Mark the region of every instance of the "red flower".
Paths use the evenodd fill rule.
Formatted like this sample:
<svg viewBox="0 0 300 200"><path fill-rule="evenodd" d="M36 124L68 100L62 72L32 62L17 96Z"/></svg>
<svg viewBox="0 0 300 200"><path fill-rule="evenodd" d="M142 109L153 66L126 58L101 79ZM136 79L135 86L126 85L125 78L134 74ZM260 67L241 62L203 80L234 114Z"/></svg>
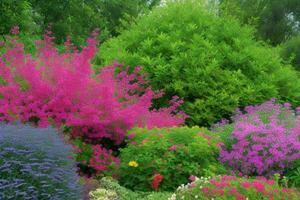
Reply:
<svg viewBox="0 0 300 200"><path fill-rule="evenodd" d="M162 175L158 173L156 173L153 178L152 183L152 187L154 190L158 190L159 185L163 180L164 177Z"/></svg>

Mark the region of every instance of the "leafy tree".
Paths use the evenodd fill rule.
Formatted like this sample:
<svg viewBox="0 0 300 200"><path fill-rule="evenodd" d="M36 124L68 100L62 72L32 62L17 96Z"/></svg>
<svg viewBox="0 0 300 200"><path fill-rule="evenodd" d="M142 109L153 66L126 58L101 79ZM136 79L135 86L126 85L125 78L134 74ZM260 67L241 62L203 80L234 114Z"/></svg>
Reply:
<svg viewBox="0 0 300 200"><path fill-rule="evenodd" d="M110 37L118 35L118 31L121 24L121 19L126 17L131 20L138 16L141 12L145 12L151 8L159 2L159 0L67 0L69 1L61 0L44 1L36 0L30 0L36 12L40 13L41 17L40 24L43 29L48 29L49 25L51 25L51 29L55 35L57 43L62 43L67 36L71 36L72 40L81 45L85 39L93 29L100 28L101 32L101 40L105 40Z"/></svg>
<svg viewBox="0 0 300 200"><path fill-rule="evenodd" d="M30 0L32 4L35 11L40 14L41 18L40 17L39 23L43 30L51 29L56 38L56 43L61 43L65 40L67 36L71 36L72 40L77 44L83 44L84 40L90 33L93 29L97 28L101 28L103 37L107 37L107 32L105 28L105 22L101 13L97 12L92 8L83 0L69 0L67 1L61 0L43 1L35 0Z"/></svg>

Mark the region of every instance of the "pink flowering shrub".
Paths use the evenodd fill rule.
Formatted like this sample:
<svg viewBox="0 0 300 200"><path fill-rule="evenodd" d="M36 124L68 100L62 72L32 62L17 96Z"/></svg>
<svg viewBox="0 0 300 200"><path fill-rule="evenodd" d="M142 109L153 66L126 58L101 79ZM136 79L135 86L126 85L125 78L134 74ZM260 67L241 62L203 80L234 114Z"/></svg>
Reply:
<svg viewBox="0 0 300 200"><path fill-rule="evenodd" d="M281 187L277 181L271 179L267 179L263 177L257 177L253 179L242 177L230 176L227 175L223 176L219 176L211 178L207 178L203 177L194 181L187 185L179 187L176 193L175 192L169 200L178 199L201 199L205 200L218 199L225 199L248 200L256 200L260 199L271 200L279 200L284 199L295 200L299 199L300 193L297 189L291 188Z"/></svg>
<svg viewBox="0 0 300 200"><path fill-rule="evenodd" d="M136 126L149 128L175 126L184 123L186 116L183 112L177 112L177 108L183 101L177 97L173 97L168 108L152 109L152 100L161 96L162 92L155 93L139 73L141 67L137 67L132 71L117 63L105 67L98 75L92 70L91 61L97 51L95 38L97 34L93 33L92 37L87 40L87 46L80 51L75 48L68 39L65 45L65 52L59 53L52 42L51 31L44 35L44 40L36 42L37 54L34 56L24 53L24 45L17 42L17 36L13 36L5 44L6 51L0 56L0 121L9 122L13 121L30 122L42 127L53 125L57 127L68 127L71 138L80 138L84 143L94 145L91 152L86 152L91 157L85 156L82 161L99 172L104 171L110 161L116 162L110 151L105 150L97 144L105 143L108 139L114 145L119 145L123 142L126 131ZM16 35L18 29L14 27L13 31Z"/></svg>
<svg viewBox="0 0 300 200"><path fill-rule="evenodd" d="M220 153L220 159L222 162L227 164L236 171L246 175L261 175L270 176L276 173L282 174L285 169L291 166L291 165L295 159L300 158L300 128L299 117L294 113L289 104L280 105L275 103L275 100L271 100L261 105L247 107L244 114L240 112L235 116L233 126L232 132L230 136L230 145L223 145L222 150Z"/></svg>
<svg viewBox="0 0 300 200"><path fill-rule="evenodd" d="M144 79L139 73L140 68L138 67L131 73L125 70L117 75L113 72L123 67L116 63L106 67L102 70L100 74L95 74L91 67L90 61L94 56L97 51L96 44L96 40L92 37L87 40L87 46L83 48L80 52L73 49L69 42L65 43L67 52L59 54L53 45L52 40L48 33L41 42L40 40L37 44L38 53L35 57L25 54L23 49L23 45L14 40L7 44L7 51L1 56L0 63L0 75L1 79L0 92L0 121L12 121L19 120L23 122L36 122L39 126L43 127L51 123L59 127L63 124L67 126L72 127L71 132L73 137L82 136L86 141L93 140L99 140L103 138L107 138L119 144L123 141L124 135L127 130L135 126L153 128L153 127L176 126L183 123L186 117L184 113L177 113L175 108L183 102L175 96L171 102L170 107L157 110L149 110L152 106L152 100L162 95L154 93L150 87L146 87Z"/></svg>

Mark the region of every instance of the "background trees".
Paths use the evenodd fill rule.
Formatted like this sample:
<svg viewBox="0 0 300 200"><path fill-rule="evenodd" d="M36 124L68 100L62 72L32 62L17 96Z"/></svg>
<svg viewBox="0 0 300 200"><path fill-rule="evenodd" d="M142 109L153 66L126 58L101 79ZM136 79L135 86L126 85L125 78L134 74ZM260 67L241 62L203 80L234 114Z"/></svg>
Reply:
<svg viewBox="0 0 300 200"><path fill-rule="evenodd" d="M30 33L34 33L38 35L48 29L50 29L56 37L55 42L59 44L63 43L66 39L67 36L70 36L75 44L80 45L84 43L85 38L89 36L90 32L97 28L101 29L101 40L105 40L119 34L119 30L123 29L122 24L125 20L129 25L137 17L141 14L146 13L152 8L159 3L159 0L67 0L69 1L61 0L46 1L34 0L4 0L0 2L0 10L1 14L0 19L1 24L0 33L2 35L8 34L12 26L18 25L23 32Z"/></svg>
<svg viewBox="0 0 300 200"><path fill-rule="evenodd" d="M239 19L242 23L252 25L257 28L257 37L263 39L271 44L275 45L280 44L299 32L300 8L300 2L296 0L231 0L220 0L221 9L221 13L230 15L234 16Z"/></svg>

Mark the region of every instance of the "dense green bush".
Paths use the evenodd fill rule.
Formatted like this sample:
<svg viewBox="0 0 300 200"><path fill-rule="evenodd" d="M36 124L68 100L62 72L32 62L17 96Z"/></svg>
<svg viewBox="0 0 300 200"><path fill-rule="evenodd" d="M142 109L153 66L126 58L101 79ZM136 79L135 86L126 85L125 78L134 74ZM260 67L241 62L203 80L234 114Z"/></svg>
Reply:
<svg viewBox="0 0 300 200"><path fill-rule="evenodd" d="M236 107L260 103L273 97L285 100L296 104L300 102L300 83L298 77L292 67L283 65L278 50L254 40L253 31L250 27L241 26L238 21L229 17L220 17L203 9L200 1L189 1L179 0L153 10L149 15L140 17L135 24L128 31L124 31L120 36L103 44L101 52L94 61L98 65L103 65L115 60L131 66L141 65L144 72L148 74L150 82L154 89L165 89L167 98L175 94L184 98L185 102L182 108L192 117L186 122L189 124L210 125L224 117L228 117ZM158 106L165 106L164 99L155 103Z"/></svg>
<svg viewBox="0 0 300 200"><path fill-rule="evenodd" d="M206 175L208 176L225 172L224 169L217 161L218 153L218 138L213 137L206 129L195 127L191 128L185 127L176 128L154 129L150 130L144 129L134 129L129 133L128 138L131 138L130 143L127 147L121 150L120 156L121 162L118 173L119 181L121 185L134 190L146 191L153 190L171 191L183 183L187 183L191 175L201 176Z"/></svg>
<svg viewBox="0 0 300 200"><path fill-rule="evenodd" d="M79 177L76 172L76 164L73 160L69 158L72 154L72 148L63 142L56 131L52 128L47 128L43 129L22 125L15 126L11 125L0 124L0 199L48 199L58 199L71 200L82 199L84 190L79 181Z"/></svg>

